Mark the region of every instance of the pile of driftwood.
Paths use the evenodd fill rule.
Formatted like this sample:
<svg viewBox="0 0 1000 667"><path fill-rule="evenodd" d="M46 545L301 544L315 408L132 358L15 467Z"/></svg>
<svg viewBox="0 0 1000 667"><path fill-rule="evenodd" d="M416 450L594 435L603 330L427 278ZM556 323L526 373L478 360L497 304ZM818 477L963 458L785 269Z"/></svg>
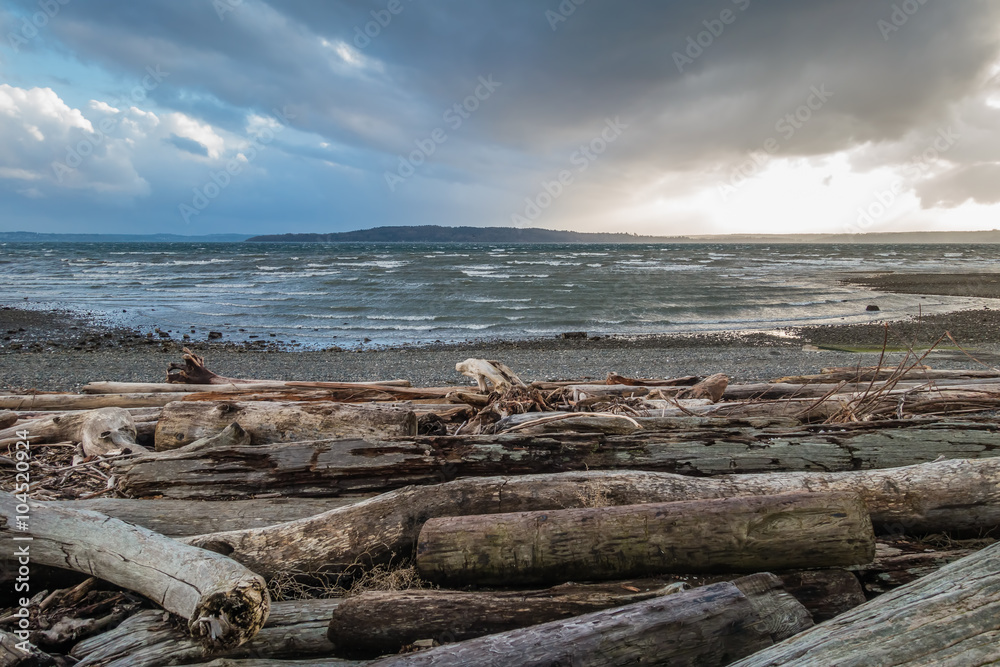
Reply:
<svg viewBox="0 0 1000 667"><path fill-rule="evenodd" d="M162 384L92 382L79 394L0 395L0 534L31 537L27 622L16 598L0 607L0 666L50 664L141 666L184 664L239 665L593 665L984 664L1000 659L1000 548L991 537L1000 525L999 371L937 371L915 363L894 368L839 368L757 384L732 385L724 375L653 380L609 375L605 383L525 382L501 362L470 358L455 367L476 385L417 389L404 381L357 383L259 381L220 377L188 351ZM5 589L13 590L20 567L5 548ZM18 479L18 445L30 442L30 471Z"/></svg>

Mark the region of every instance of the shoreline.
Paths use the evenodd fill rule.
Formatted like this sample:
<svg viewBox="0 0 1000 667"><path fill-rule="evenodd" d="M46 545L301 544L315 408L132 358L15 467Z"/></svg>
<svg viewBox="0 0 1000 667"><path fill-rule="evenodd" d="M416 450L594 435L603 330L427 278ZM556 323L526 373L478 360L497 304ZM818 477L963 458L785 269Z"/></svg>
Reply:
<svg viewBox="0 0 1000 667"><path fill-rule="evenodd" d="M0 311L0 392L73 391L90 381L107 380L147 382L163 381L168 363L180 361L185 345L206 358L208 367L230 377L327 381L369 381L402 378L423 386L466 385L468 380L454 370L455 363L469 357L500 359L526 380L589 379L602 382L609 371L629 376L660 377L725 373L738 382L763 381L787 375L815 373L822 367L877 364L886 334L883 323L808 326L769 331L651 335L621 334L580 339L532 338L517 340L481 340L365 349L312 351L288 349L269 342L247 343L191 341L145 336L135 330L107 325L69 311L34 311L5 306ZM884 363L898 364L908 346L924 350L949 330L963 349L946 339L924 362L936 368L968 368L977 364L966 353L987 364L1000 365L1000 309L983 308L889 322L888 354Z"/></svg>

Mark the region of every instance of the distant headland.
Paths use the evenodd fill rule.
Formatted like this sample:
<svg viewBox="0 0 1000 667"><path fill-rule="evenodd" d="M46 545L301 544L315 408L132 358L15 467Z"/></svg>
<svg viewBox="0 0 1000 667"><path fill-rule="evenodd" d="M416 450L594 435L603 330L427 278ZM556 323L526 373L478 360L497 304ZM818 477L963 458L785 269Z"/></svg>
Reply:
<svg viewBox="0 0 1000 667"><path fill-rule="evenodd" d="M646 236L628 233L591 233L533 228L487 227L422 225L418 226L386 226L354 231L327 233L295 233L260 235L238 234L217 234L197 236L158 234L38 233L22 231L0 232L0 243L65 242L90 243L120 243L133 242L156 243L468 243L581 244L699 244L710 243L735 244L1000 244L1000 231L910 232L895 232L856 234L746 234L722 235Z"/></svg>
<svg viewBox="0 0 1000 667"><path fill-rule="evenodd" d="M730 243L754 244L765 243L856 243L881 244L1000 243L1000 231L968 232L909 232L854 234L770 234L647 236L625 233L590 233L534 228L482 227L448 227L436 226L387 226L349 232L261 235L248 238L247 242L290 243L336 243L353 242L382 243L393 242L416 243L497 243L571 244Z"/></svg>

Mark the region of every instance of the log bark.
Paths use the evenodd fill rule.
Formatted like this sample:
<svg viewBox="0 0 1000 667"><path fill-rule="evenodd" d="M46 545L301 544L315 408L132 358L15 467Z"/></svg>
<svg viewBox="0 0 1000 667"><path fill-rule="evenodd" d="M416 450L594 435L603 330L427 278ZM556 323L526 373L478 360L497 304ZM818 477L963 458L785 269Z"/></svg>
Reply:
<svg viewBox="0 0 1000 667"><path fill-rule="evenodd" d="M268 578L284 570L299 572L345 572L362 563L383 563L412 554L423 523L433 517L515 512L777 494L781 493L839 491L857 493L865 499L875 527L879 532L920 534L959 531L981 532L1000 525L1000 458L971 461L946 461L889 470L824 473L737 475L708 479L649 472L579 472L559 474L458 480L434 486L401 489L319 515L266 528L210 534L184 539L189 544L221 551Z"/></svg>
<svg viewBox="0 0 1000 667"><path fill-rule="evenodd" d="M425 523L418 538L416 565L423 579L448 587L551 584L575 580L608 580L669 573L755 572L850 566L871 562L875 553L875 538L867 508L858 496L838 493L795 493L782 495L486 515L432 518Z"/></svg>
<svg viewBox="0 0 1000 667"><path fill-rule="evenodd" d="M996 544L882 596L819 626L736 663L734 667L858 665L986 665L1000 660L1000 544Z"/></svg>
<svg viewBox="0 0 1000 667"><path fill-rule="evenodd" d="M208 647L237 647L256 634L266 619L270 600L263 579L229 558L185 545L148 530L93 512L76 511L33 502L28 513L17 511L18 499L11 494L0 492L0 532L16 537L20 531L18 522L28 521L30 542L26 542L32 562L86 573L147 596L165 609L186 619L189 632Z"/></svg>
<svg viewBox="0 0 1000 667"><path fill-rule="evenodd" d="M17 413L10 411L0 411L0 429L5 429L12 426L18 422L19 418Z"/></svg>
<svg viewBox="0 0 1000 667"><path fill-rule="evenodd" d="M747 428L678 431L638 432L625 436L563 433L540 435L518 433L490 436L431 436L378 440L329 440L258 445L207 446L125 461L116 466L120 491L132 497L162 496L177 499L219 499L265 493L305 496L328 496L385 491L410 484L433 484L461 477L513 474L536 474L582 470L634 469L704 476L724 474L801 471L842 471L897 467L933 461L939 457L962 459L993 457L1000 454L996 425L972 424L881 429L876 431L815 429L795 432Z"/></svg>
<svg viewBox="0 0 1000 667"><path fill-rule="evenodd" d="M161 499L153 500L139 500L115 498L104 498L85 500L52 501L52 505L68 509L96 512L147 528L168 537L183 537L207 533L265 527L315 515L340 507L344 507L360 502L370 496L314 499L308 498L264 498L248 500L208 501L196 501Z"/></svg>
<svg viewBox="0 0 1000 667"><path fill-rule="evenodd" d="M252 444L285 442L322 437L336 438L410 436L416 434L417 422L415 414L411 410L383 407L330 404L303 405L279 403L260 403L226 402L222 403L176 402L165 407L159 421L155 436L156 450L161 451L179 448L197 440L218 433L233 422L238 422L251 436Z"/></svg>
<svg viewBox="0 0 1000 667"><path fill-rule="evenodd" d="M193 640L160 612L144 611L132 617L113 630L80 642L71 649L70 656L81 660L77 667L101 666L106 667L158 667L162 665L184 664L221 657L237 658L252 657L273 660L288 657L321 656L330 655L334 647L326 637L330 617L342 600L333 599L274 602L266 622L257 635L241 646L223 650L210 650Z"/></svg>
<svg viewBox="0 0 1000 667"><path fill-rule="evenodd" d="M69 411L86 410L110 407L125 408L161 407L172 401L179 400L188 394L182 393L143 393L141 394L108 394L104 395L64 394L4 395L0 395L0 408L23 411L32 410L48 410Z"/></svg>
<svg viewBox="0 0 1000 667"><path fill-rule="evenodd" d="M770 574L761 574L633 604L445 646L422 652L390 657L370 663L371 667L395 667L425 665L448 667L527 665L563 665L609 667L639 664L721 666L766 647L813 625L807 611L780 587L780 580Z"/></svg>
<svg viewBox="0 0 1000 667"><path fill-rule="evenodd" d="M403 647L420 640L433 639L441 644L462 641L486 635L522 628L682 592L690 587L682 583L665 583L653 580L600 584L566 584L543 590L467 592L463 591L420 589L400 591L369 591L347 599L332 613L327 636L334 646L333 655L346 658L367 659L400 652Z"/></svg>

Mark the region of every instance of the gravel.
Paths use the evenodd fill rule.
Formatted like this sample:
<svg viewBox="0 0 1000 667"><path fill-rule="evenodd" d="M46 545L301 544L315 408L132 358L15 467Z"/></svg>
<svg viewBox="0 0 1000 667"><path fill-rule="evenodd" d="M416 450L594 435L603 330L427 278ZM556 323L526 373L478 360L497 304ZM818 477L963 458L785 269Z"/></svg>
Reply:
<svg viewBox="0 0 1000 667"><path fill-rule="evenodd" d="M403 378L422 386L463 385L468 381L454 370L455 363L471 356L502 360L526 380L588 379L601 380L611 371L627 376L662 377L726 373L736 382L767 380L788 375L814 373L828 366L875 365L886 333L882 324L812 327L765 333L706 334L683 336L617 336L581 339L538 339L518 341L487 341L363 350L289 351L269 343L246 345L143 336L136 331L106 326L84 317L63 312L22 310L8 306L0 310L0 391L73 391L90 381L105 380L151 382L163 381L168 363L180 361L185 344L206 358L206 365L217 373L232 377L326 381L367 381ZM1000 310L980 309L890 324L889 349L930 346L947 329L962 345L962 350L948 340L924 362L936 368L978 367L968 354L989 365L1000 365ZM901 351L888 355L888 363L898 363Z"/></svg>

